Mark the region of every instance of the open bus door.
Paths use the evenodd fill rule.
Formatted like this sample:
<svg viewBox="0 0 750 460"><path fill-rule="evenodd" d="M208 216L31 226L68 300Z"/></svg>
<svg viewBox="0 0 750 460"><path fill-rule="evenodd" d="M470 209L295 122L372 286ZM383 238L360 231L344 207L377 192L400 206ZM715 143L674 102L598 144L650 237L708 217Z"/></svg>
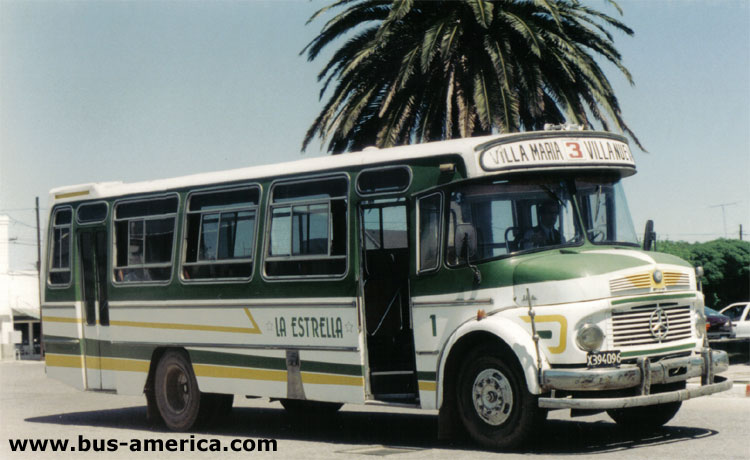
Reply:
<svg viewBox="0 0 750 460"><path fill-rule="evenodd" d="M410 306L409 277L410 261L408 210L406 198L390 198L369 200L361 203L359 212L362 247L362 272L366 338L367 344L370 391L376 400L406 403L416 403L418 398L413 333Z"/></svg>
<svg viewBox="0 0 750 460"><path fill-rule="evenodd" d="M108 300L107 289L107 238L106 229L83 229L78 231L79 255L81 266L81 297L83 305L83 337L85 357L86 381L86 388L92 390L110 390L115 389L115 379L113 370L106 370L104 364L106 356L103 352L108 348L110 341Z"/></svg>

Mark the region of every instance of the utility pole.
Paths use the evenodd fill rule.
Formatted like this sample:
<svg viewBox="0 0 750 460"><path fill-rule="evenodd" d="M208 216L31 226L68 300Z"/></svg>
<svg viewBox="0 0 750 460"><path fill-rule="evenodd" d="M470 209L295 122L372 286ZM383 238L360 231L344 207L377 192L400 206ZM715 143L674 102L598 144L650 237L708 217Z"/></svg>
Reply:
<svg viewBox="0 0 750 460"><path fill-rule="evenodd" d="M739 238L741 242L743 239L743 226L741 223L739 226Z"/></svg>
<svg viewBox="0 0 750 460"><path fill-rule="evenodd" d="M42 295L41 291L42 287L41 280L41 250L40 227L39 204L39 197L36 197L36 204L35 208L36 214L37 252L38 257L37 261L38 295L39 305L39 330L40 354L43 360L44 358L44 346L42 324Z"/></svg>
<svg viewBox="0 0 750 460"><path fill-rule="evenodd" d="M712 208L716 208L720 207L722 210L723 225L724 233L724 238L728 238L726 223L725 210L725 208L729 206L733 206L738 204L738 202L732 202L730 203L724 203L711 206L708 207Z"/></svg>

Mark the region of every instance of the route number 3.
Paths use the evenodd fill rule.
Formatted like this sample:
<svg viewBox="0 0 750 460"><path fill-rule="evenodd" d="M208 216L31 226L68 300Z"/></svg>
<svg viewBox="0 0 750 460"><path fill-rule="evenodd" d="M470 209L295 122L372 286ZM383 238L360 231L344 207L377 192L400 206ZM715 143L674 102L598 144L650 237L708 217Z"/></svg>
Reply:
<svg viewBox="0 0 750 460"><path fill-rule="evenodd" d="M583 155L581 151L580 146L577 142L568 142L564 145L569 148L569 152L568 154L570 158L575 159L579 159L583 158Z"/></svg>

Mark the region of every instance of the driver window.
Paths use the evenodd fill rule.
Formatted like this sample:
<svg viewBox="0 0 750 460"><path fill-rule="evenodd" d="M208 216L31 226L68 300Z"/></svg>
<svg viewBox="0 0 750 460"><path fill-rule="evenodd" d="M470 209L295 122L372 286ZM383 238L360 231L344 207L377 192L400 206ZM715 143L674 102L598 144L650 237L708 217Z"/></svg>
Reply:
<svg viewBox="0 0 750 460"><path fill-rule="evenodd" d="M418 205L419 265L418 271L423 272L432 270L436 270L439 266L440 255L439 251L440 241L440 229L442 201L442 194L437 193L418 199Z"/></svg>

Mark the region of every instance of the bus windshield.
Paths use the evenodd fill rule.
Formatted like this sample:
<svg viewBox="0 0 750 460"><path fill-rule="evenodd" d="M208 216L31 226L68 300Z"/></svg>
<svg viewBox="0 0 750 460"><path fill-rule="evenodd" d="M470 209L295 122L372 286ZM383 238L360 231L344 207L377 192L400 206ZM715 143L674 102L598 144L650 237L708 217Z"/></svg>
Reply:
<svg viewBox="0 0 750 460"><path fill-rule="evenodd" d="M618 178L594 177L596 178L580 178L575 181L577 199L588 238L593 244L619 244L633 246L639 246L637 236L631 218L624 193Z"/></svg>
<svg viewBox="0 0 750 460"><path fill-rule="evenodd" d="M455 189L451 192L446 262L453 266L465 263L485 260L516 252L544 248L580 245L583 241L583 234L576 216L568 184L564 181L528 179L481 184L467 184ZM468 239L469 235L476 239L476 248L463 244L463 239Z"/></svg>

